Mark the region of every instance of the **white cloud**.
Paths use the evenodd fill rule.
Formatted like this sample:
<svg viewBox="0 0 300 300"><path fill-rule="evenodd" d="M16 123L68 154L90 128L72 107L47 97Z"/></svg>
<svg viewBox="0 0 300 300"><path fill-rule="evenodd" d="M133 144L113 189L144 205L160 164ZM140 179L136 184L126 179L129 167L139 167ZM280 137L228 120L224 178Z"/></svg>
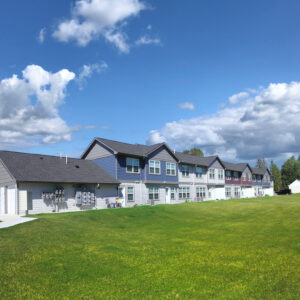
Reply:
<svg viewBox="0 0 300 300"><path fill-rule="evenodd" d="M114 44L121 52L128 53L130 48L127 42L127 38L125 34L122 30L122 26L127 19L138 15L142 10L146 9L146 5L139 0L77 0L73 9L71 19L61 22L53 34L56 39L62 42L76 41L79 46L85 46L90 42L102 36L108 41Z"/></svg>
<svg viewBox="0 0 300 300"><path fill-rule="evenodd" d="M156 38L152 38L147 35L143 35L145 36L141 36L135 43L137 46L144 45L154 44L155 45L161 45L161 43L160 39Z"/></svg>
<svg viewBox="0 0 300 300"><path fill-rule="evenodd" d="M150 24L145 28L150 31L152 30L152 25Z"/></svg>
<svg viewBox="0 0 300 300"><path fill-rule="evenodd" d="M258 90L255 95L246 97L241 103L234 107L228 107L218 110L215 114L209 115L204 115L194 118L176 121L167 124L158 130L152 130L147 143L154 143L164 141L168 143L171 147L180 150L194 146L197 146L204 150L207 155L218 154L225 159L240 160L254 160L258 155L262 155L267 158L280 158L285 157L287 153L299 153L300 149L300 82L285 83L271 84L266 88Z"/></svg>
<svg viewBox="0 0 300 300"><path fill-rule="evenodd" d="M232 105L237 103L241 100L246 98L249 97L249 93L247 92L241 92L237 94L235 94L230 97L229 98L228 104Z"/></svg>
<svg viewBox="0 0 300 300"><path fill-rule="evenodd" d="M44 42L46 33L46 29L44 28L42 28L39 33L38 38L37 38L40 44L41 43L42 44Z"/></svg>
<svg viewBox="0 0 300 300"><path fill-rule="evenodd" d="M29 65L23 70L21 79L15 73L12 77L0 80L0 148L12 145L37 145L41 143L56 143L62 141L69 141L71 138L71 134L74 129L69 127L66 123L59 115L58 107L63 103L66 95L65 92L68 83L75 78L75 74L66 69L63 69L55 73L48 72L38 65Z"/></svg>
<svg viewBox="0 0 300 300"><path fill-rule="evenodd" d="M184 110L193 110L195 109L195 105L193 103L189 102L185 102L180 104L179 105L179 109Z"/></svg>
<svg viewBox="0 0 300 300"><path fill-rule="evenodd" d="M96 71L96 73L100 73L103 72L106 68L107 70L108 66L105 62L100 62L102 63L96 63L87 65L83 65L77 78L76 79L80 89L82 90L86 84L86 79L91 77Z"/></svg>

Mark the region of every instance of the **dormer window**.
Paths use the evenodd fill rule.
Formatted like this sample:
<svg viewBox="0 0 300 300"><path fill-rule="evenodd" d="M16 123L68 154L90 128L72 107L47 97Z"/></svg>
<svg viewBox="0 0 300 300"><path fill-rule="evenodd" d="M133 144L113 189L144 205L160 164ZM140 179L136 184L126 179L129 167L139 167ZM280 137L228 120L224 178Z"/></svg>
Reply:
<svg viewBox="0 0 300 300"><path fill-rule="evenodd" d="M129 173L140 173L140 166L139 159L132 158L128 158L127 156L126 161L126 172Z"/></svg>
<svg viewBox="0 0 300 300"><path fill-rule="evenodd" d="M185 177L189 177L189 166L186 165L182 165L181 169L182 171L182 176Z"/></svg>

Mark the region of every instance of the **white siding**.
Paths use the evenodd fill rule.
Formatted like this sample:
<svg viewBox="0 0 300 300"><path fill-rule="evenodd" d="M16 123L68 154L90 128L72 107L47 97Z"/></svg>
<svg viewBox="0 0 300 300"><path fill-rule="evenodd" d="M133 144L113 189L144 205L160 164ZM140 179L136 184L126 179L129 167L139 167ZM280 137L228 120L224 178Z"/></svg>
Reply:
<svg viewBox="0 0 300 300"><path fill-rule="evenodd" d="M296 180L291 184L289 186L290 191L291 189L292 194L299 193L300 193L300 181Z"/></svg>

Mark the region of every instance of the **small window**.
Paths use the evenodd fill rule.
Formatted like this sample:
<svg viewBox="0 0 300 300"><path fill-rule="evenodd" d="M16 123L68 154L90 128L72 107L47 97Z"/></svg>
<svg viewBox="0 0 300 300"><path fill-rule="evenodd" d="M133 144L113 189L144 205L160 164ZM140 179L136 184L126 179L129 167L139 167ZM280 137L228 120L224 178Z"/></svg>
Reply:
<svg viewBox="0 0 300 300"><path fill-rule="evenodd" d="M203 173L204 173L202 168L200 167L196 167L195 171L196 175L197 178L201 178Z"/></svg>
<svg viewBox="0 0 300 300"><path fill-rule="evenodd" d="M131 158L126 158L126 172L129 173L138 173L140 172L139 159Z"/></svg>
<svg viewBox="0 0 300 300"><path fill-rule="evenodd" d="M235 187L234 190L234 197L236 198L240 198L240 191L238 187Z"/></svg>
<svg viewBox="0 0 300 300"><path fill-rule="evenodd" d="M209 169L209 178L211 179L215 179L215 169Z"/></svg>
<svg viewBox="0 0 300 300"><path fill-rule="evenodd" d="M224 178L224 171L222 169L218 169L218 178L219 180L223 180Z"/></svg>
<svg viewBox="0 0 300 300"><path fill-rule="evenodd" d="M231 198L231 188L230 187L226 187L225 192L226 192L226 196L227 198Z"/></svg>
<svg viewBox="0 0 300 300"><path fill-rule="evenodd" d="M176 165L175 163L171 163L167 162L166 165L166 175L171 176L176 176Z"/></svg>
<svg viewBox="0 0 300 300"><path fill-rule="evenodd" d="M231 180L231 171L226 171L226 180Z"/></svg>
<svg viewBox="0 0 300 300"><path fill-rule="evenodd" d="M189 177L189 166L186 165L182 165L181 169L182 171L182 176L185 177Z"/></svg>
<svg viewBox="0 0 300 300"><path fill-rule="evenodd" d="M127 200L130 201L134 201L134 187L127 187Z"/></svg>
<svg viewBox="0 0 300 300"><path fill-rule="evenodd" d="M171 200L175 200L176 190L176 188L172 187L171 186L170 192L170 196Z"/></svg>
<svg viewBox="0 0 300 300"><path fill-rule="evenodd" d="M234 172L234 180L237 181L238 181L239 177L239 176L238 172Z"/></svg>
<svg viewBox="0 0 300 300"><path fill-rule="evenodd" d="M198 198L202 198L202 199L206 197L206 191L205 187L197 187L196 190L196 197Z"/></svg>
<svg viewBox="0 0 300 300"><path fill-rule="evenodd" d="M243 173L242 176L242 181L245 182L246 180L246 173Z"/></svg>
<svg viewBox="0 0 300 300"><path fill-rule="evenodd" d="M149 200L159 200L159 188L157 187L151 187L148 189L149 195Z"/></svg>
<svg viewBox="0 0 300 300"><path fill-rule="evenodd" d="M149 163L149 174L159 175L161 172L161 170L160 161L152 160L150 160Z"/></svg>

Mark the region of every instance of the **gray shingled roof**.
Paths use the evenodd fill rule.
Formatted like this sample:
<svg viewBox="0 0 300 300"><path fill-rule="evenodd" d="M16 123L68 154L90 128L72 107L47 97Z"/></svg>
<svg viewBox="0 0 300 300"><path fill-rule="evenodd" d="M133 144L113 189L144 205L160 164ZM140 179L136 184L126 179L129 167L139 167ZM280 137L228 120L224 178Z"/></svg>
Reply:
<svg viewBox="0 0 300 300"><path fill-rule="evenodd" d="M252 168L253 174L262 175L264 175L266 172L267 171L270 173L268 169L266 168Z"/></svg>
<svg viewBox="0 0 300 300"><path fill-rule="evenodd" d="M223 161L224 166L225 164L225 169L228 170L234 171L243 172L244 170L248 165L247 163L233 163L225 162Z"/></svg>
<svg viewBox="0 0 300 300"><path fill-rule="evenodd" d="M152 145L132 144L125 143L112 140L110 140L102 138L96 138L94 139L105 145L115 152L121 154L146 157L146 156L154 151L164 145L170 152L175 158L175 156L165 143L161 143Z"/></svg>
<svg viewBox="0 0 300 300"><path fill-rule="evenodd" d="M97 164L90 160L85 160L72 158L68 158L68 162L66 165L66 159L55 156L53 156L6 151L0 151L0 158L10 173L17 181L24 182L44 182L67 183L118 183L115 179L98 166Z"/></svg>
<svg viewBox="0 0 300 300"><path fill-rule="evenodd" d="M203 157L194 155L186 154L181 152L177 152L175 153L180 162L180 163L184 163L189 164L203 166L207 167L210 166L213 161L218 158L217 156L213 156Z"/></svg>

